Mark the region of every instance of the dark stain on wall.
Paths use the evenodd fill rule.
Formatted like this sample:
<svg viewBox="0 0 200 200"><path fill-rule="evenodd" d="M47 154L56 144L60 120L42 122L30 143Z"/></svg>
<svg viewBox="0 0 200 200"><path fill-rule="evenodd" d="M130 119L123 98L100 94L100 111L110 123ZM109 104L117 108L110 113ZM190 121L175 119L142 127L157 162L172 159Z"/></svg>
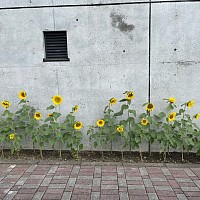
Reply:
<svg viewBox="0 0 200 200"><path fill-rule="evenodd" d="M125 16L120 14L118 14L114 12L113 11L110 15L110 16L112 20L111 22L112 26L120 30L121 32L128 33L130 32L135 28L134 25L131 24L127 24L125 21Z"/></svg>

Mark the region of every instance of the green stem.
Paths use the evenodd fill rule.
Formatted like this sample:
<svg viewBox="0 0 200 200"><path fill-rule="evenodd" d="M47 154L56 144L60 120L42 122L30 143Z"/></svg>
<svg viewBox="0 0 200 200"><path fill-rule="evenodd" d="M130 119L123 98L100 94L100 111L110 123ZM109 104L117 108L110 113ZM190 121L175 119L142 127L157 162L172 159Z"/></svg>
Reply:
<svg viewBox="0 0 200 200"><path fill-rule="evenodd" d="M151 143L149 138L148 140L148 152L151 157ZM151 112L147 111L147 114L150 118L150 113ZM150 132L150 123L149 126L149 130L148 135Z"/></svg>
<svg viewBox="0 0 200 200"><path fill-rule="evenodd" d="M62 157L62 141L60 139L59 146L59 156L61 160Z"/></svg>
<svg viewBox="0 0 200 200"><path fill-rule="evenodd" d="M122 151L121 149L122 157L122 161L124 161L124 157L123 146L123 139L121 135L121 144L122 142L121 147Z"/></svg>
<svg viewBox="0 0 200 200"><path fill-rule="evenodd" d="M40 156L43 160L43 147L40 147Z"/></svg>
<svg viewBox="0 0 200 200"><path fill-rule="evenodd" d="M100 128L100 144L101 148L102 158L104 157L103 152L102 139L102 128Z"/></svg>
<svg viewBox="0 0 200 200"><path fill-rule="evenodd" d="M110 149L112 155L112 139L110 142Z"/></svg>
<svg viewBox="0 0 200 200"><path fill-rule="evenodd" d="M2 146L1 151L1 158L4 158L4 151Z"/></svg>
<svg viewBox="0 0 200 200"><path fill-rule="evenodd" d="M164 161L166 161L166 147L165 145L164 154Z"/></svg>
<svg viewBox="0 0 200 200"><path fill-rule="evenodd" d="M129 149L130 147L129 151L130 149L130 153L131 155L132 148L132 144L131 146L132 142L132 136L130 134L130 121L128 121L128 126L129 140L130 138L129 143ZM128 120L130 116L129 110L129 108L127 113L128 115ZM129 107L128 101L127 104Z"/></svg>
<svg viewBox="0 0 200 200"><path fill-rule="evenodd" d="M182 145L182 163L184 160L184 145Z"/></svg>
<svg viewBox="0 0 200 200"><path fill-rule="evenodd" d="M140 156L141 162L143 162L142 151L142 145L140 145Z"/></svg>
<svg viewBox="0 0 200 200"><path fill-rule="evenodd" d="M76 139L76 145L77 147L76 152L77 160L79 160L79 147L77 139L77 136Z"/></svg>

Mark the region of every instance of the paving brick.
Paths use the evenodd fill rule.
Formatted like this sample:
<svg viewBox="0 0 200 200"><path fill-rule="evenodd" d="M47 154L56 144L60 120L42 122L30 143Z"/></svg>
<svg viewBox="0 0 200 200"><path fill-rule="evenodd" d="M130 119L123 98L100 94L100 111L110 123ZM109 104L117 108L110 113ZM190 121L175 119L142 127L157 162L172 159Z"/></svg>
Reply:
<svg viewBox="0 0 200 200"><path fill-rule="evenodd" d="M163 190L157 190L156 192L159 198L164 196L169 197L176 197L176 195L173 191Z"/></svg>
<svg viewBox="0 0 200 200"><path fill-rule="evenodd" d="M32 200L41 200L44 194L44 192L36 192L34 195Z"/></svg>
<svg viewBox="0 0 200 200"><path fill-rule="evenodd" d="M76 182L76 178L69 178L67 184L68 187L74 187L74 186Z"/></svg>
<svg viewBox="0 0 200 200"><path fill-rule="evenodd" d="M123 192L119 192L119 194L120 200L129 200L128 193Z"/></svg>
<svg viewBox="0 0 200 200"><path fill-rule="evenodd" d="M128 185L128 189L137 190L145 190L145 189L144 185Z"/></svg>
<svg viewBox="0 0 200 200"><path fill-rule="evenodd" d="M45 193L42 199L45 200L60 200L62 198L62 194L55 194L49 193Z"/></svg>
<svg viewBox="0 0 200 200"><path fill-rule="evenodd" d="M128 189L129 197L132 196L147 196L146 190L132 190Z"/></svg>
<svg viewBox="0 0 200 200"><path fill-rule="evenodd" d="M189 178L176 178L174 179L178 182L194 182Z"/></svg>
<svg viewBox="0 0 200 200"><path fill-rule="evenodd" d="M29 177L21 177L17 182L15 185L23 185L25 183L28 178Z"/></svg>
<svg viewBox="0 0 200 200"><path fill-rule="evenodd" d="M141 167L140 169L139 167L139 170L142 176L147 176L148 174L148 173L145 167Z"/></svg>
<svg viewBox="0 0 200 200"><path fill-rule="evenodd" d="M184 195L186 194L177 194L177 196L178 200L187 200L188 198Z"/></svg>
<svg viewBox="0 0 200 200"><path fill-rule="evenodd" d="M148 193L149 200L158 200L158 197L156 193Z"/></svg>
<svg viewBox="0 0 200 200"><path fill-rule="evenodd" d="M100 198L100 192L92 192L91 195L91 200L99 200Z"/></svg>
<svg viewBox="0 0 200 200"><path fill-rule="evenodd" d="M172 191L172 188L169 186L154 186L155 190L168 191Z"/></svg>
<svg viewBox="0 0 200 200"><path fill-rule="evenodd" d="M165 176L171 176L171 174L168 168L161 168L162 171Z"/></svg>
<svg viewBox="0 0 200 200"><path fill-rule="evenodd" d="M73 192L73 196L74 194L78 195L82 195L89 194L92 192L91 189L84 189L74 188Z"/></svg>
<svg viewBox="0 0 200 200"><path fill-rule="evenodd" d="M50 188L65 188L66 184L51 184L47 187Z"/></svg>
<svg viewBox="0 0 200 200"><path fill-rule="evenodd" d="M149 200L148 196L130 196L129 194L129 199L132 200Z"/></svg>
<svg viewBox="0 0 200 200"><path fill-rule="evenodd" d="M101 195L101 198L99 199L104 200L119 200L119 195Z"/></svg>
<svg viewBox="0 0 200 200"><path fill-rule="evenodd" d="M118 195L119 193L119 191L114 189L103 189L101 190L101 194L105 195L103 194L110 195Z"/></svg>
<svg viewBox="0 0 200 200"><path fill-rule="evenodd" d="M153 187L153 185L150 179L143 179L144 185L146 187Z"/></svg>
<svg viewBox="0 0 200 200"><path fill-rule="evenodd" d="M117 176L102 176L102 180L117 180Z"/></svg>
<svg viewBox="0 0 200 200"><path fill-rule="evenodd" d="M193 172L193 171L188 168L184 169L185 173L189 176L196 176Z"/></svg>
<svg viewBox="0 0 200 200"><path fill-rule="evenodd" d="M18 192L19 195L21 193L26 194L34 194L37 190L38 189L30 188L21 188Z"/></svg>
<svg viewBox="0 0 200 200"><path fill-rule="evenodd" d="M72 192L64 192L62 196L62 199L60 200L70 200L72 195Z"/></svg>
<svg viewBox="0 0 200 200"><path fill-rule="evenodd" d="M39 184L25 184L21 187L24 188L37 188L41 185Z"/></svg>
<svg viewBox="0 0 200 200"><path fill-rule="evenodd" d="M118 189L118 185L101 185L101 189Z"/></svg>
<svg viewBox="0 0 200 200"><path fill-rule="evenodd" d="M58 166L53 166L49 169L48 174L55 174L58 168Z"/></svg>
<svg viewBox="0 0 200 200"><path fill-rule="evenodd" d="M200 192L192 191L188 191L190 192L184 192L184 194L188 197L199 197L200 196Z"/></svg>
<svg viewBox="0 0 200 200"><path fill-rule="evenodd" d="M90 200L90 195L75 195L73 194L71 198L71 200Z"/></svg>
<svg viewBox="0 0 200 200"><path fill-rule="evenodd" d="M14 197L17 193L17 191L9 191L4 198L4 200L10 200L14 198Z"/></svg>
<svg viewBox="0 0 200 200"><path fill-rule="evenodd" d="M198 187L181 187L181 188L184 192L191 191L200 191Z"/></svg>
<svg viewBox="0 0 200 200"><path fill-rule="evenodd" d="M16 194L13 199L14 200L32 200L32 199L34 195L35 194Z"/></svg>

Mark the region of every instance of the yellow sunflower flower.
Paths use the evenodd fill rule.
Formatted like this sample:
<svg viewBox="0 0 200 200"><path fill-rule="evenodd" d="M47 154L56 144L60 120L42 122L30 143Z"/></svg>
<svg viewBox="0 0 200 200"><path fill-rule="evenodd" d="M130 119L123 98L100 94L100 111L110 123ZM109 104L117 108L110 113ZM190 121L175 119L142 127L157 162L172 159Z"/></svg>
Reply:
<svg viewBox="0 0 200 200"><path fill-rule="evenodd" d="M19 98L22 99L26 99L27 95L25 91L23 90L21 90L18 94Z"/></svg>
<svg viewBox="0 0 200 200"><path fill-rule="evenodd" d="M34 117L36 120L40 120L42 116L43 115L39 112L35 112Z"/></svg>
<svg viewBox="0 0 200 200"><path fill-rule="evenodd" d="M98 127L103 127L105 123L106 122L102 119L101 119L96 122Z"/></svg>
<svg viewBox="0 0 200 200"><path fill-rule="evenodd" d="M12 140L13 140L15 136L15 134L13 133L9 135L11 141Z"/></svg>
<svg viewBox="0 0 200 200"><path fill-rule="evenodd" d="M2 107L6 108L6 109L10 107L11 104L9 104L11 103L5 100L1 102Z"/></svg>
<svg viewBox="0 0 200 200"><path fill-rule="evenodd" d="M109 101L111 106L117 103L117 99L115 98L111 98Z"/></svg>
<svg viewBox="0 0 200 200"><path fill-rule="evenodd" d="M168 120L169 122L173 122L176 118L176 112L173 112L168 115Z"/></svg>
<svg viewBox="0 0 200 200"><path fill-rule="evenodd" d="M197 121L200 116L200 114L196 114L195 117L195 118Z"/></svg>
<svg viewBox="0 0 200 200"><path fill-rule="evenodd" d="M54 114L50 113L46 116L51 117L53 117L53 115Z"/></svg>
<svg viewBox="0 0 200 200"><path fill-rule="evenodd" d="M192 108L194 105L195 101L193 100L192 100L188 102L187 105L188 108Z"/></svg>
<svg viewBox="0 0 200 200"><path fill-rule="evenodd" d="M148 120L145 118L144 117L141 121L141 123L144 127L145 126L148 124Z"/></svg>
<svg viewBox="0 0 200 200"><path fill-rule="evenodd" d="M52 97L52 100L55 105L60 105L61 104L63 99L62 98L60 95L56 95Z"/></svg>
<svg viewBox="0 0 200 200"><path fill-rule="evenodd" d="M83 124L80 122L76 122L74 125L74 129L79 130L83 127Z"/></svg>
<svg viewBox="0 0 200 200"><path fill-rule="evenodd" d="M126 99L130 100L134 98L134 93L130 91L129 91L126 96Z"/></svg>
<svg viewBox="0 0 200 200"><path fill-rule="evenodd" d="M176 99L172 97L169 98L170 103L175 103L176 101Z"/></svg>
<svg viewBox="0 0 200 200"><path fill-rule="evenodd" d="M146 107L146 110L149 111L153 111L154 110L154 106L153 103L148 103Z"/></svg>
<svg viewBox="0 0 200 200"><path fill-rule="evenodd" d="M120 133L124 131L124 127L122 126L118 126L116 130Z"/></svg>
<svg viewBox="0 0 200 200"><path fill-rule="evenodd" d="M72 109L74 113L76 113L80 107L81 106L76 105L76 106L72 108L74 109Z"/></svg>

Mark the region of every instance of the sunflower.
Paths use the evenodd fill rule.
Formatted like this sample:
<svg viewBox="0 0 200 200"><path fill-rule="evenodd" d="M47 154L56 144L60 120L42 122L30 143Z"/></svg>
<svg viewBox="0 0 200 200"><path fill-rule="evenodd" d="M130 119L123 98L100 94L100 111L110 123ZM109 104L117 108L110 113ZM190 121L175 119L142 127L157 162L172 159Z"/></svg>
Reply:
<svg viewBox="0 0 200 200"><path fill-rule="evenodd" d="M172 97L170 97L169 100L170 103L175 103L176 101L176 99Z"/></svg>
<svg viewBox="0 0 200 200"><path fill-rule="evenodd" d="M187 105L188 108L192 108L194 105L195 101L193 100L192 100L188 102Z"/></svg>
<svg viewBox="0 0 200 200"><path fill-rule="evenodd" d="M15 136L15 134L13 133L9 135L11 141L12 140L13 140Z"/></svg>
<svg viewBox="0 0 200 200"><path fill-rule="evenodd" d="M117 99L115 98L111 98L109 101L111 106L117 103Z"/></svg>
<svg viewBox="0 0 200 200"><path fill-rule="evenodd" d="M148 120L145 118L144 117L141 121L141 123L144 127L145 126L148 124Z"/></svg>
<svg viewBox="0 0 200 200"><path fill-rule="evenodd" d="M6 107L6 109L10 107L11 103L10 105L10 102L9 102L5 100L1 102L1 104L5 109Z"/></svg>
<svg viewBox="0 0 200 200"><path fill-rule="evenodd" d="M200 114L196 114L195 117L195 118L197 121L200 116Z"/></svg>
<svg viewBox="0 0 200 200"><path fill-rule="evenodd" d="M153 103L148 103L146 107L146 110L149 111L153 111L154 110L154 106Z"/></svg>
<svg viewBox="0 0 200 200"><path fill-rule="evenodd" d="M134 98L134 93L130 91L128 92L127 93L126 99L130 100Z"/></svg>
<svg viewBox="0 0 200 200"><path fill-rule="evenodd" d="M74 125L74 129L79 130L83 127L83 124L80 122L76 122Z"/></svg>
<svg viewBox="0 0 200 200"><path fill-rule="evenodd" d="M72 108L73 112L76 113L80 107L81 106L76 105L76 106Z"/></svg>
<svg viewBox="0 0 200 200"><path fill-rule="evenodd" d="M168 115L168 120L169 122L173 122L176 118L176 112L173 112Z"/></svg>
<svg viewBox="0 0 200 200"><path fill-rule="evenodd" d="M55 105L60 105L61 104L63 99L62 98L60 95L56 95L52 97L52 100Z"/></svg>
<svg viewBox="0 0 200 200"><path fill-rule="evenodd" d="M120 133L124 131L124 127L122 126L118 126L116 130Z"/></svg>
<svg viewBox="0 0 200 200"><path fill-rule="evenodd" d="M103 127L105 123L106 122L102 119L100 119L96 122L98 127Z"/></svg>
<svg viewBox="0 0 200 200"><path fill-rule="evenodd" d="M43 115L39 112L35 112L34 117L36 120L40 120L42 116Z"/></svg>
<svg viewBox="0 0 200 200"><path fill-rule="evenodd" d="M25 91L23 90L21 90L18 94L19 98L22 99L26 99L27 95Z"/></svg>
<svg viewBox="0 0 200 200"><path fill-rule="evenodd" d="M46 116L50 117L53 117L53 113L50 113Z"/></svg>

